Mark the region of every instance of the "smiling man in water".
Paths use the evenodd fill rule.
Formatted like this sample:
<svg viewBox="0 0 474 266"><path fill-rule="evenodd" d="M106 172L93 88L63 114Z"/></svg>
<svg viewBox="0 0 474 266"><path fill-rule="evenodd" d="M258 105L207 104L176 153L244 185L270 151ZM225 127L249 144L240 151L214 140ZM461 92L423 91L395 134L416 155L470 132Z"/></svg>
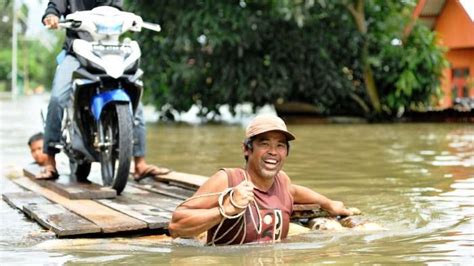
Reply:
<svg viewBox="0 0 474 266"><path fill-rule="evenodd" d="M245 168L232 168L221 169L206 181L193 196L178 207L175 211L169 226L169 230L172 237L193 237L207 231L207 244L214 245L239 244L253 242L259 242L278 241L286 238L289 229L290 217L293 211L293 204L318 204L332 215L352 215L351 211L344 207L343 203L339 201L334 201L305 187L293 184L288 176L282 169L290 149L289 142L295 139L294 135L288 131L286 125L282 119L273 115L260 115L250 122L246 130L246 136L243 146L243 152L246 162Z"/></svg>

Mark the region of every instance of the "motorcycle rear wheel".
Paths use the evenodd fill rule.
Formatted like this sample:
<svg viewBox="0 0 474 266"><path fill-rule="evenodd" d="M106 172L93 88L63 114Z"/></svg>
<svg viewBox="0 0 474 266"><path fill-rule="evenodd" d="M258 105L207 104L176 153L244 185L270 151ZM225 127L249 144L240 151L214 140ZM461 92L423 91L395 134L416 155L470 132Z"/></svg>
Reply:
<svg viewBox="0 0 474 266"><path fill-rule="evenodd" d="M127 180L129 175L132 152L133 129L132 120L128 103L116 103L107 107L100 121L103 131L103 141L109 145L100 151L101 174L102 174L103 185L110 186L117 191L117 194L120 194L126 186Z"/></svg>

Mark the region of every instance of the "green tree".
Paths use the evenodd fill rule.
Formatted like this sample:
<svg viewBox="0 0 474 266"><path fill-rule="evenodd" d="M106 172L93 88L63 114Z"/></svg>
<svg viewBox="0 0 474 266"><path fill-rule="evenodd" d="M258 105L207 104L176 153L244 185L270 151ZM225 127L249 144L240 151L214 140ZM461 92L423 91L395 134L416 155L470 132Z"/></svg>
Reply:
<svg viewBox="0 0 474 266"><path fill-rule="evenodd" d="M5 0L0 0L0 38L0 82L6 83L8 75L11 71L11 47L12 25L12 2ZM4 85L2 87L0 83L0 90L2 90Z"/></svg>
<svg viewBox="0 0 474 266"><path fill-rule="evenodd" d="M0 38L0 47L3 49L9 46L11 46L12 26L12 1L4 0L0 0L0 36L3 38Z"/></svg>
<svg viewBox="0 0 474 266"><path fill-rule="evenodd" d="M385 1L377 0L338 1L284 0L278 1L264 0L256 1L166 0L150 2L138 0L129 2L129 9L138 13L146 20L161 23L163 31L160 35L144 31L138 35L144 55L142 65L146 72L145 81L146 98L163 111L187 111L194 103L201 108L201 115L218 114L218 108L225 103L234 108L238 103L251 102L256 107L266 104L296 101L312 104L325 114L350 114L367 116L394 115L399 108L427 105L432 96L439 92L438 75L443 65L442 49L435 45L433 34L418 25L407 39L403 39L404 25L408 22L413 6L412 2ZM418 77L420 72L427 77ZM417 49L425 52L416 54Z"/></svg>
<svg viewBox="0 0 474 266"><path fill-rule="evenodd" d="M25 86L27 89L42 85L49 88L51 84L55 69L55 55L60 49L63 38L54 35L50 37L57 40L55 47L51 50L46 49L39 41L26 35L28 29L26 23L29 12L28 8L24 3L17 9L18 22L18 51L17 58L19 74L23 76L25 80ZM9 89L10 83L10 75L12 64L12 43L13 1L4 0L0 0L0 5L2 8L0 12L0 16L2 20L0 23L0 30L1 34L0 43L0 81L4 83Z"/></svg>

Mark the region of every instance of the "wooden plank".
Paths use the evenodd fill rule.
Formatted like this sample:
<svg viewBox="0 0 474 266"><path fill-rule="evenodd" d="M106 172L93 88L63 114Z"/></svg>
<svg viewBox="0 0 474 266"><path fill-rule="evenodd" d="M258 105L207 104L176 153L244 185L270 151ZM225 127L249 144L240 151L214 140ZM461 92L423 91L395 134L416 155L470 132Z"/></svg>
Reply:
<svg viewBox="0 0 474 266"><path fill-rule="evenodd" d="M28 177L32 179L35 179L35 176L39 174L40 174L43 169L43 167L42 167L37 164L32 163L27 165L23 168L23 172L24 176ZM36 180L39 181L47 181L45 180Z"/></svg>
<svg viewBox="0 0 474 266"><path fill-rule="evenodd" d="M302 219L320 217L326 217L330 216L326 211L322 210L318 204L295 204L293 207L293 211L291 219ZM169 211L173 212L180 202L175 200L169 203L170 198L166 198L157 194L155 197L151 196L143 197L139 195L134 195L125 191L122 195L142 202L156 206L160 208L164 208ZM142 185L138 185L134 184L136 185L128 186L135 189L144 190L148 192L156 192L156 190L152 188ZM190 197L181 197L182 201ZM143 195L146 192L142 192Z"/></svg>
<svg viewBox="0 0 474 266"><path fill-rule="evenodd" d="M301 219L309 219L314 218L329 217L331 216L328 212L320 208L320 205L316 204L295 204L293 207L293 211L291 216L290 218L294 220Z"/></svg>
<svg viewBox="0 0 474 266"><path fill-rule="evenodd" d="M97 233L101 232L101 228L89 221L69 211L60 205L48 203L46 204L28 204L23 207L25 212L36 221L45 227L53 231L58 237L88 234Z"/></svg>
<svg viewBox="0 0 474 266"><path fill-rule="evenodd" d="M101 228L102 232L108 233L137 230L147 228L147 224L146 223L111 209L92 200L70 200L50 190L40 186L26 177L22 177L12 180L17 184L27 189L38 193L50 200L63 206L73 212L89 220Z"/></svg>
<svg viewBox="0 0 474 266"><path fill-rule="evenodd" d="M101 199L96 201L108 207L123 213L139 220L146 222L149 229L157 229L161 228L163 229L167 228L171 217L171 212L160 209L153 206L136 201L123 196L120 196L114 199Z"/></svg>
<svg viewBox="0 0 474 266"><path fill-rule="evenodd" d="M174 197L184 200L192 196L197 189L192 190L190 189L183 189L174 187L173 193L169 193L172 188L173 190L173 186L164 184L162 182L154 181L151 178L146 180L142 180L139 184L135 183L130 183L131 186L137 188L152 192ZM312 218L319 217L327 217L330 215L319 207L321 206L317 204L295 204L293 207L292 219ZM170 206L166 209L172 210L174 206ZM156 181L160 178L155 178ZM174 184L171 181L170 184ZM156 200L157 203L160 200Z"/></svg>
<svg viewBox="0 0 474 266"><path fill-rule="evenodd" d="M30 164L23 169L24 175L30 178L35 182L56 192L57 193L70 199L107 199L116 197L116 192L114 189L107 187L103 187L97 184L93 183L82 183L73 181L67 176L62 176L56 180L40 180L33 178L40 173L41 169L38 165Z"/></svg>
<svg viewBox="0 0 474 266"><path fill-rule="evenodd" d="M117 194L115 190L111 188L101 186L94 183L85 183L73 182L65 183L50 181L46 181L44 186L56 192L61 195L66 197L70 199L106 199L115 198Z"/></svg>
<svg viewBox="0 0 474 266"><path fill-rule="evenodd" d="M8 193L2 194L2 196L3 200L13 207L18 209L22 211L24 206L30 204L46 204L50 203L50 201L38 194L34 192L28 191L23 191L25 192L20 192Z"/></svg>
<svg viewBox="0 0 474 266"><path fill-rule="evenodd" d="M304 211L317 210L321 209L319 204L294 204L293 207L293 211Z"/></svg>
<svg viewBox="0 0 474 266"><path fill-rule="evenodd" d="M180 200L182 198L188 198L192 196L196 192L198 188L191 187L184 187L174 182L170 182L167 184L159 181L157 182L152 183L153 188L163 190L173 194L174 195L179 195ZM176 198L179 196L174 196Z"/></svg>
<svg viewBox="0 0 474 266"><path fill-rule="evenodd" d="M175 198L182 200L186 199L192 196L195 192L195 190L191 190L169 185L162 182L159 182L150 179L146 180L143 180L138 183L131 181L128 184L129 186L156 193L170 197Z"/></svg>
<svg viewBox="0 0 474 266"><path fill-rule="evenodd" d="M168 174L164 175L160 175L155 177L154 178L159 181L173 182L184 185L187 187L196 188L194 189L198 188L207 181L208 178L204 176L185 173L173 171Z"/></svg>
<svg viewBox="0 0 474 266"><path fill-rule="evenodd" d="M152 205L158 208L162 208L171 212L170 215L182 201L179 201L161 196L162 195L152 193L153 192L144 191L138 188L133 189L140 191L137 193L133 193L127 192L127 190L122 193L122 195L128 198L147 204ZM322 210L318 204L295 204L293 207L293 211L291 219L295 220L300 219L304 219L320 217L328 217L330 216L326 211Z"/></svg>
<svg viewBox="0 0 474 266"><path fill-rule="evenodd" d="M162 210L170 212L170 216L171 218L171 214L182 201L182 200L175 199L167 197L153 193L148 192L148 194L136 194L125 191L121 194L125 197L129 199L149 205L156 207L154 208L162 209Z"/></svg>
<svg viewBox="0 0 474 266"><path fill-rule="evenodd" d="M152 179L145 179L140 182L140 184L134 183L133 185L139 188L158 193L174 197L178 197L181 199L186 199L192 196L197 189L203 184L207 181L208 177L180 172L173 171L168 174L157 176ZM316 204L294 204L294 211L305 211L320 210L320 206ZM175 189L173 185L181 185L187 190L179 190L173 191L173 195L169 195L171 190ZM159 182L151 182L153 179L157 181L163 181L169 183L170 185L163 184Z"/></svg>
<svg viewBox="0 0 474 266"><path fill-rule="evenodd" d="M149 205L153 206L156 208L169 212L169 216L164 216L171 218L172 213L181 202L183 202L183 199L178 199L169 197L146 190L132 186L127 186L122 195L123 196L129 199Z"/></svg>

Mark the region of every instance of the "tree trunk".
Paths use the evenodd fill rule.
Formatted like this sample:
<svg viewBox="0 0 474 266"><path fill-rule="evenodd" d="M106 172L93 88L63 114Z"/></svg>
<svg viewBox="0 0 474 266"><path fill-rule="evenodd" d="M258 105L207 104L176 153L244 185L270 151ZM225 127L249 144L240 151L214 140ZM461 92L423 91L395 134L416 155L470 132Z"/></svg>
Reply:
<svg viewBox="0 0 474 266"><path fill-rule="evenodd" d="M24 38L22 42L23 58L23 65L24 81L23 94L25 94L30 90L30 86L29 69L29 50L26 38Z"/></svg>
<svg viewBox="0 0 474 266"><path fill-rule="evenodd" d="M373 72L370 65L368 58L369 58L368 45L367 39L365 38L367 34L367 27L365 19L364 4L364 0L356 0L355 2L345 5L350 12L354 19L356 26L358 30L364 37L362 53L361 58L363 65L363 73L366 89L372 106L376 113L380 113L381 109L381 106L378 94L378 92L373 75Z"/></svg>

